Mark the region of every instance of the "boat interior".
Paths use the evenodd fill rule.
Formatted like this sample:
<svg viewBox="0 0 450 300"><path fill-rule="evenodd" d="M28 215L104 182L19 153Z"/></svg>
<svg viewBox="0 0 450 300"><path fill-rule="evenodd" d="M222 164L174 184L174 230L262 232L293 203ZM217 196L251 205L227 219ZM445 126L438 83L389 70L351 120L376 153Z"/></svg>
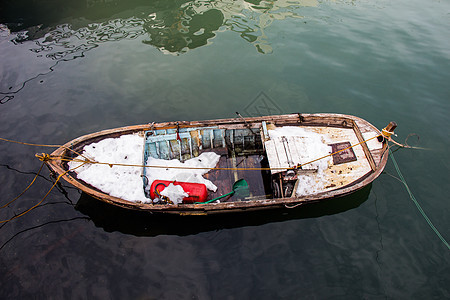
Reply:
<svg viewBox="0 0 450 300"><path fill-rule="evenodd" d="M329 155L328 167L321 171L306 164L312 160L310 156L305 155L307 147L311 146L307 137L293 136L271 137L270 131L282 125L267 121L259 122L195 127L162 129L154 129L145 131L144 165L149 157L164 159L176 159L184 161L197 156L204 152L212 151L220 155L220 159L216 167L203 176L214 183L217 187L217 192L208 192L208 201L230 192L234 183L240 179L247 181L249 188L248 193L244 195L235 194L221 200L221 202L242 201L255 199L282 198L299 196L296 192L299 185L308 184L312 181L324 181L317 193L346 187L360 180L374 171L378 162L372 156L371 152L381 150L383 144L375 139L361 145L361 140L373 138L377 133L372 130L361 132L358 126L345 124L341 126L310 125L306 126L294 124L324 137L330 150L324 155ZM317 159L324 153L317 153ZM145 177L146 168L142 168ZM341 152L332 155L337 151Z"/></svg>
<svg viewBox="0 0 450 300"><path fill-rule="evenodd" d="M184 161L197 156L204 152L214 152L221 156L215 169L210 170L204 177L214 183L218 187L216 192L209 191L207 201L230 192L234 183L240 179L245 179L249 186L249 192L244 199L248 200L255 198L272 198L271 184L271 175L269 170L243 170L247 168L268 169L268 163L262 143L261 136L258 128L226 128L212 127L186 128L174 129L152 130L145 133L144 165L149 156L161 159L176 159ZM221 200L221 202L243 200L237 193ZM143 168L144 176L147 168Z"/></svg>

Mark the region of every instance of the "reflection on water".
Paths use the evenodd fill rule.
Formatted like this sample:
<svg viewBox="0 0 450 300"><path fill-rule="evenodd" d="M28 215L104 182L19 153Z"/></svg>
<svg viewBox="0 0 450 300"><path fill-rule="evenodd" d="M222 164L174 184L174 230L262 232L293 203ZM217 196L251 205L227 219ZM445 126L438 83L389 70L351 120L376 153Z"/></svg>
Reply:
<svg viewBox="0 0 450 300"><path fill-rule="evenodd" d="M177 54L186 52L189 49L193 49L207 44L209 39L215 37L215 33L223 24L223 15L220 10L214 9L210 9L200 14L195 12L190 6L181 9L170 14L159 13L153 14L151 19L147 20L144 25L144 30L149 36L148 40L142 41L146 44L153 45L165 53L173 53Z"/></svg>
<svg viewBox="0 0 450 300"><path fill-rule="evenodd" d="M290 18L301 18L296 9L302 7L319 5L317 0L280 0L276 1L240 0L225 0L207 1L198 0L178 2L155 2L148 6L136 6L139 2L131 2L130 7L119 1L108 1L100 6L98 1L88 1L85 5L85 14L103 15L95 12L105 10L104 5L121 4L123 11L116 11L106 19L93 22L84 17L72 18L69 22L51 26L45 26L41 24L30 26L25 29L19 26L20 18L15 23L11 21L5 25L0 23L0 40L6 64L1 67L5 69L1 76L0 93L0 104L4 104L14 98L14 94L18 92L29 82L50 73L58 63L84 57L86 52L98 47L103 43L141 38L143 43L155 47L165 54L177 55L208 44L219 32L230 31L237 33L241 38L250 43L262 54L272 53L272 49L266 31L274 21ZM23 61L9 59L18 52L15 47L25 48L42 61L37 63L45 69L35 74L8 74L7 70L18 70ZM13 33L11 28L24 29ZM34 41L32 47L26 42ZM46 20L36 20L44 24ZM0 15L0 21L6 17Z"/></svg>
<svg viewBox="0 0 450 300"><path fill-rule="evenodd" d="M98 47L103 43L137 38L143 34L143 20L133 18L129 19L115 19L101 23L94 23L86 25L74 30L72 24L62 24L57 26L51 30L40 26L33 27L26 31L22 31L14 34L11 42L18 47L23 46L42 61L36 63L32 71L39 74L28 74L24 72L17 74L12 73L12 71L22 69L17 64L23 65L22 59L18 60L10 59L4 63L3 68L10 72L1 72L0 95L0 104L3 104L14 98L14 94L23 89L28 82L48 74L54 70L58 63L72 60L84 57L86 52ZM1 36L5 36L9 35L9 29L3 26ZM13 54L14 48L8 45L3 50L9 50ZM26 42L31 40L35 41L31 47ZM39 73L39 67L43 68Z"/></svg>
<svg viewBox="0 0 450 300"><path fill-rule="evenodd" d="M229 0L215 1L203 1L199 0L183 3L180 7L170 11L160 11L153 14L145 23L144 28L151 38L143 43L152 45L163 51L178 54L207 44L209 40L215 36L215 32L229 30L237 33L245 40L253 44L260 53L271 53L272 49L265 33L265 29L269 27L274 20L282 20L289 17L296 18L302 18L292 9L302 6L318 6L317 0L303 0L289 1L285 0L273 1L233 1Z"/></svg>
<svg viewBox="0 0 450 300"><path fill-rule="evenodd" d="M207 44L209 40L215 36L217 31L230 30L237 33L244 39L254 45L260 53L268 53L272 51L265 32L274 20L282 20L286 18L302 18L293 10L299 7L318 6L318 0L280 0L276 1L240 0L225 0L207 1L197 0L195 1L163 3L156 2L149 6L130 9L119 14L129 17L119 17L111 16L109 20L98 22L89 22L84 18L73 19L70 23L65 23L51 27L40 25L31 26L19 32L12 42L19 43L29 40L44 39L37 44L47 49L58 44L63 44L69 48L76 48L77 41L83 41L92 44L109 41L120 40L127 37L133 38L146 33L149 38L143 43L152 45L165 52L178 54ZM87 8L96 9L104 9L97 5L99 1L88 1L86 4ZM10 30L3 24L0 28L1 36L5 36ZM122 1L106 1L118 3ZM18 26L9 25L14 28Z"/></svg>
<svg viewBox="0 0 450 300"><path fill-rule="evenodd" d="M298 219L313 218L341 213L358 207L368 199L371 188L370 184L361 190L356 192L349 196L335 199L326 200L322 202L300 206L295 208L271 211L250 212L202 216L183 216L159 215L125 209L113 206L95 199L83 193L76 205L76 209L82 213L90 217L96 226L103 228L106 232L112 232L116 231L137 236L155 236L163 234L185 236L209 231L242 227L247 226L256 226L274 222L281 222Z"/></svg>

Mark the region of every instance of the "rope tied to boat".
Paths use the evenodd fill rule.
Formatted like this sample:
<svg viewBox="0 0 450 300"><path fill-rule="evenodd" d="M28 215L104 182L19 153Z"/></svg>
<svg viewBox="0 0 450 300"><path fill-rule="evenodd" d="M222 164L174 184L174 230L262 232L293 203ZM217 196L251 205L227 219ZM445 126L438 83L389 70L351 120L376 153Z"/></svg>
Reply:
<svg viewBox="0 0 450 300"><path fill-rule="evenodd" d="M130 167L153 168L176 169L184 169L201 170L205 169L214 170L226 170L249 171L260 171L283 170L296 170L315 162L325 158L330 157L339 153L363 144L368 142L383 135L379 134L368 139L345 148L325 155L323 156L304 163L300 163L294 166L290 167L265 167L253 168L249 167L245 168L231 167L215 167L211 168L207 167L199 167L177 166L167 166L155 165L135 164L114 163L106 162L101 162L90 159L84 155L77 154L84 158L82 159L76 157L72 158L64 156L56 156L50 155L43 153L35 156L42 160L46 162L53 160L57 160L69 162L78 162L84 164L91 164L106 165L112 168L113 166Z"/></svg>
<svg viewBox="0 0 450 300"><path fill-rule="evenodd" d="M332 153L323 156L305 163L298 164L292 167L278 167L274 168L269 167L263 168L241 168L233 167L235 168L219 167L215 168L195 167L160 166L154 165L132 164L101 162L96 161L68 147L60 145L41 144L29 143L0 138L1 141L31 146L46 147L54 148L61 147L74 154L78 155L78 157L56 156L44 153L34 155L40 160L46 163L52 160L57 160L69 162L79 162L83 164L100 164L107 165L111 168L114 166L139 167L152 168L161 168L184 169L199 169L222 170L253 171L290 170L295 170L307 165L328 157L331 157L339 153L360 145L378 137L382 137L398 146L405 148L414 149L429 150L424 148L410 146L406 144L401 144L394 141L391 137L394 133L392 129L392 123L396 125L393 121L391 124L382 129L380 134L358 143ZM83 159L77 158L82 157Z"/></svg>
<svg viewBox="0 0 450 300"><path fill-rule="evenodd" d="M85 164L81 164L81 165L76 167L72 169L69 169L59 175L52 186L40 201L36 204L30 208L16 215L15 215L9 219L4 220L0 220L0 224L5 223L7 223L24 215L42 204L44 200L45 200L56 185L57 185L61 178L71 171L72 171L83 166ZM43 162L38 172L31 183L29 185L22 193L11 201L1 207L0 208L0 209L4 208L21 197L33 184L40 173L45 162Z"/></svg>
<svg viewBox="0 0 450 300"><path fill-rule="evenodd" d="M68 147L59 145L39 144L16 141L0 137L0 141L2 141L24 145L42 147L47 147L54 148L61 147L78 156L74 157L64 156L58 156L45 153L39 153L34 155L44 164L48 164L51 160L58 160L62 162L79 162L79 165L60 174L56 180L55 184L66 174L87 164L100 164L107 165L112 168L114 166L142 167L155 168L191 169L231 170L247 171L256 170L262 171L279 170L295 170L317 161L334 155L372 140L381 136L385 137L385 140L392 142L401 147L417 149L423 149L425 148L414 147L397 143L390 137L392 132L384 128L381 133L375 136L348 147L307 162L306 163L298 164L292 167L282 167L272 168L268 167L264 168L237 168L217 167L213 168L197 167L175 166L141 165L143 164L124 164L101 162L96 161ZM29 186L16 198L2 207L3 208L19 198L23 193L29 189L31 185L35 182L36 177ZM388 137L383 133L390 134ZM42 165L38 173L39 174L42 168ZM48 193L44 198L45 199L47 197Z"/></svg>
<svg viewBox="0 0 450 300"><path fill-rule="evenodd" d="M396 136L396 135L393 131L389 131L388 132L387 127L383 128L381 131L383 136L388 139L393 135Z"/></svg>
<svg viewBox="0 0 450 300"><path fill-rule="evenodd" d="M178 169L194 169L226 170L249 171L260 171L283 170L296 170L320 160L327 158L368 142L384 135L382 133L368 139L331 153L325 155L307 162L298 164L291 167L265 167L253 168L249 167L245 168L231 167L215 167L211 168L207 167L198 167L176 166L147 165L143 164L128 164L120 163L100 162L92 159L71 149L65 148L78 155L81 159L76 157L58 156L51 155L44 153L34 155L40 160L46 163L52 160L58 160L68 162L78 162L82 164L91 164L106 165L112 168L113 166L130 167L153 168ZM401 147L419 149L423 149L425 148L412 147L407 145L403 145L396 142L390 137L385 139ZM35 144L20 143L22 144L38 146ZM55 145L46 145L50 147Z"/></svg>
<svg viewBox="0 0 450 300"><path fill-rule="evenodd" d="M46 153L40 153L35 154L35 158L36 156L40 161L45 162L50 161L52 159L50 155Z"/></svg>

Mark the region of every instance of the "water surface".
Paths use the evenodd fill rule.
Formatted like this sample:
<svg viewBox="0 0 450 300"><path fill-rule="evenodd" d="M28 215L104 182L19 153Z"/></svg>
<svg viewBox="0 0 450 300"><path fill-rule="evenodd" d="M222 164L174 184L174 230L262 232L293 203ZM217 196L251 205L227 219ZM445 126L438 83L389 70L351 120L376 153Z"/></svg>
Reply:
<svg viewBox="0 0 450 300"><path fill-rule="evenodd" d="M120 126L172 120L193 120L234 117L236 110L246 116L294 112L333 112L357 115L381 128L391 121L398 122L397 138L401 143L413 132L408 142L431 150L397 150L394 155L407 182L426 213L444 237L449 240L449 126L450 4L445 1L326 1L306 0L284 1L79 1L71 0L63 3L27 1L0 3L0 137L33 143L60 144L83 134ZM417 209L400 181L393 164L389 162L383 175L362 192L338 202L306 208L285 214L271 213L230 219L190 220L161 220L133 215L102 206L64 183L63 190L53 190L40 207L0 227L0 258L1 298L202 299L299 299L412 299L442 299L450 297L449 250L433 232ZM13 199L30 183L41 164L33 154L52 150L0 142L0 174L1 206ZM33 187L17 201L0 210L1 220L6 220L39 202L52 185L45 168Z"/></svg>

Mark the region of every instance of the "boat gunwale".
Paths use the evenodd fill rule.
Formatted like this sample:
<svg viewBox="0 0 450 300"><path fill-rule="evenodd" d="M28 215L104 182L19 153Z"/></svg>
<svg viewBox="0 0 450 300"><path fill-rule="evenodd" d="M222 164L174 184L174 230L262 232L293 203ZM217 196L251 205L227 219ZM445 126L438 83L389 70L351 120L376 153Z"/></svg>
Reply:
<svg viewBox="0 0 450 300"><path fill-rule="evenodd" d="M374 181L382 173L389 157L385 155L388 143L383 143L382 154L375 170L365 174L357 179L355 184L350 183L345 187L301 197L278 198L270 199L265 198L242 201L201 204L155 205L148 203L142 203L129 201L109 195L89 185L68 173L67 163L60 159L53 159L47 162L51 169L69 183L89 195L104 202L125 208L143 211L173 214L205 214L278 208L288 206L295 206L343 196L353 193ZM357 121L362 123L378 134L382 134L376 127L367 121L358 117L342 114L331 113L301 114L292 114L259 117L250 117L243 119L223 119L199 121L187 121L152 123L141 125L127 126L113 129L109 129L81 136L68 142L50 154L54 157L65 157L71 148L77 150L100 139L142 132L149 130L191 127L201 127L215 125L224 128L232 124L246 127L250 124L257 124L262 122L279 121L293 125L353 128ZM326 120L329 118L340 122L315 122L319 119Z"/></svg>

